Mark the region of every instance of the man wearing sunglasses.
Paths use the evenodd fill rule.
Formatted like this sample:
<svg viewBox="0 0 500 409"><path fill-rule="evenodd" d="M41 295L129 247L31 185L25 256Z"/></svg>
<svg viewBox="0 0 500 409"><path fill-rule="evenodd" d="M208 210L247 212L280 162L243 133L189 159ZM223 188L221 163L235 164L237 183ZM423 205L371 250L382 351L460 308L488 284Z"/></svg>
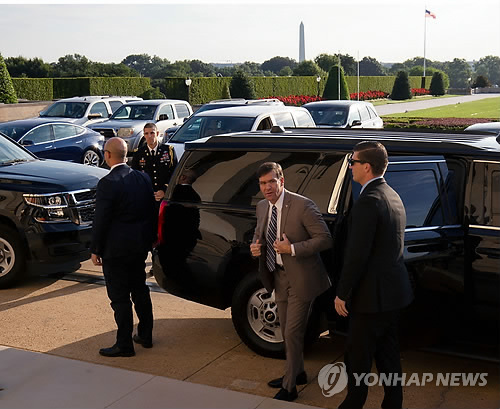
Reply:
<svg viewBox="0 0 500 409"><path fill-rule="evenodd" d="M366 400L368 389L364 376L356 382L356 377L370 373L374 358L378 372L393 378L397 375L400 380L384 386L384 398L381 408L401 408L403 397L401 382L402 371L401 367L398 337L398 323L401 310L413 300L412 290L403 257L406 220L405 208L399 196L385 181L383 176L389 163L386 148L378 142L360 142L355 146L349 162L353 180L362 185L361 192L350 213L346 251L335 300L335 309L339 315L350 318L345 356L348 378L348 391L345 399L338 408L362 408Z"/></svg>

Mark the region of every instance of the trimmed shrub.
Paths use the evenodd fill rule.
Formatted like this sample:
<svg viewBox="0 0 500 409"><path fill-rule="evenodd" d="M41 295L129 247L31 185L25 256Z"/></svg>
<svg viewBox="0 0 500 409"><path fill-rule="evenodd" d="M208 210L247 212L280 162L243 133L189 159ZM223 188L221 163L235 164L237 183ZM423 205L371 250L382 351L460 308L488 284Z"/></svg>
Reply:
<svg viewBox="0 0 500 409"><path fill-rule="evenodd" d="M53 99L53 80L50 78L13 78L12 82L18 98L33 101L49 101Z"/></svg>
<svg viewBox="0 0 500 409"><path fill-rule="evenodd" d="M230 99L231 97L229 86L229 84L225 83L223 88L222 99Z"/></svg>
<svg viewBox="0 0 500 409"><path fill-rule="evenodd" d="M8 71L4 59L0 54L0 103L5 103L9 104L13 103L17 103L17 98L16 94L10 75Z"/></svg>
<svg viewBox="0 0 500 409"><path fill-rule="evenodd" d="M340 67L340 96L339 93L339 65L334 65L330 69L323 93L323 98L329 100L348 100L350 99L348 86L344 76L344 71L342 67Z"/></svg>
<svg viewBox="0 0 500 409"><path fill-rule="evenodd" d="M164 99L165 95L161 92L159 87L154 87L156 88L151 88L147 90L141 94L139 96L145 100L158 99Z"/></svg>
<svg viewBox="0 0 500 409"><path fill-rule="evenodd" d="M79 77L75 78L53 78L54 90L54 98L66 98L75 96L98 95L125 95L134 96L139 95L151 88L150 79L146 77Z"/></svg>
<svg viewBox="0 0 500 409"><path fill-rule="evenodd" d="M244 72L238 69L233 77L232 77L230 85L230 94L235 98L255 99L256 97L255 88L252 79Z"/></svg>
<svg viewBox="0 0 500 409"><path fill-rule="evenodd" d="M490 87L491 85L491 84L487 77L483 75L479 75L475 80L473 84L472 83L472 88L479 88Z"/></svg>
<svg viewBox="0 0 500 409"><path fill-rule="evenodd" d="M443 77L441 72L434 72L431 82L430 87L430 94L434 96L441 96L445 94L445 89L444 84Z"/></svg>
<svg viewBox="0 0 500 409"><path fill-rule="evenodd" d="M53 96L55 99L66 98L77 96L85 96L90 95L90 90L88 78L53 78Z"/></svg>
<svg viewBox="0 0 500 409"><path fill-rule="evenodd" d="M396 76L390 97L393 100L400 100L411 99L412 95L409 80L408 75L406 71L399 71Z"/></svg>

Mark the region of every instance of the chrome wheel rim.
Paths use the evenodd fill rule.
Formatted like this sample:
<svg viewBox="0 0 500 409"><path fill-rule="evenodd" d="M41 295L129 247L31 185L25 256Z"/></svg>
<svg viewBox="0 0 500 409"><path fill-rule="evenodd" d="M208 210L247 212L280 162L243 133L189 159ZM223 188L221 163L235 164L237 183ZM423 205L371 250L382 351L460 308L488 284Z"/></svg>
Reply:
<svg viewBox="0 0 500 409"><path fill-rule="evenodd" d="M274 343L278 343L283 342L283 337L281 331L277 309L277 306L273 294L269 294L263 287L252 294L247 305L247 317L251 328L257 336L267 342Z"/></svg>
<svg viewBox="0 0 500 409"><path fill-rule="evenodd" d="M0 237L0 277L6 275L13 269L16 259L14 250L10 243L4 239Z"/></svg>
<svg viewBox="0 0 500 409"><path fill-rule="evenodd" d="M99 156L95 151L91 150L90 150L85 153L83 161L83 164L91 166L99 166L100 160Z"/></svg>

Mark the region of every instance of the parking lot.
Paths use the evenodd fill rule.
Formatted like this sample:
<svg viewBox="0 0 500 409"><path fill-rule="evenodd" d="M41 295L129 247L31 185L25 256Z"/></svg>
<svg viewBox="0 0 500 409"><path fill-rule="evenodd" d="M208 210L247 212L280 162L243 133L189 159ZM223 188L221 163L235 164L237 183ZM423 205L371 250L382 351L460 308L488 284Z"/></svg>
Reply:
<svg viewBox="0 0 500 409"><path fill-rule="evenodd" d="M155 318L154 349L136 348L137 356L130 358L103 358L98 353L99 348L113 345L116 327L99 271L87 260L76 274L32 277L19 287L0 291L1 328L0 345L119 368L266 397L272 397L276 391L267 387L267 381L282 375L283 362L258 356L242 344L233 328L229 310L222 311L189 302L162 292L152 291ZM405 387L404 407L481 408L500 407L499 363L447 355L422 349L422 340L426 340L427 334L421 334L421 339L403 340L402 351L403 371L409 374L433 373L435 380L438 373L487 373L487 384L483 386L444 386L431 382L424 386L413 385ZM331 339L324 334L305 356L309 383L300 388L297 403L328 408L337 407L345 395L345 390L331 397L324 397L316 379L323 365L342 361L344 337L339 335ZM383 394L382 386L372 386L370 391L366 407L379 407ZM4 373L2 386L8 385L8 373ZM153 289L157 288L153 279L149 279ZM2 394L8 393L8 388Z"/></svg>

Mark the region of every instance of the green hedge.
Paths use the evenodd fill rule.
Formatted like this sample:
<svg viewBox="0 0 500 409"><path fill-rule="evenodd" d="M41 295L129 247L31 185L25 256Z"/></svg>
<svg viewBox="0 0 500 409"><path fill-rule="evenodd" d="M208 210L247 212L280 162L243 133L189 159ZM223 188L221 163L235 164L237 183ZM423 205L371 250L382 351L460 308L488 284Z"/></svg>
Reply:
<svg viewBox="0 0 500 409"><path fill-rule="evenodd" d="M231 77L205 77L193 78L189 90L185 83L185 78L175 78L171 77L165 79L166 97L170 98L187 100L193 105L206 103L211 100L223 98L224 83L229 85ZM273 96L306 95L313 96L318 95L318 84L316 76L292 76L290 77L252 77L255 87L257 98L263 98ZM374 91L378 90L390 93L394 84L395 76L367 76L365 77L360 77L360 91ZM357 76L345 76L350 92L357 92ZM409 77L411 88L420 88L421 82L421 77L420 76ZM319 86L319 95L322 95L326 81L326 77L322 77ZM430 86L431 77L426 77L426 88Z"/></svg>
<svg viewBox="0 0 500 409"><path fill-rule="evenodd" d="M21 99L25 99L35 101L45 101L53 99L53 80L50 78L12 78L12 82L18 98Z"/></svg>
<svg viewBox="0 0 500 409"><path fill-rule="evenodd" d="M77 96L85 96L90 95L90 90L88 78L53 78L53 93L55 99L66 98Z"/></svg>
<svg viewBox="0 0 500 409"><path fill-rule="evenodd" d="M141 94L151 87L149 78L145 77L80 77L76 78L54 78L54 98L66 98L75 96L94 95L126 95L135 96Z"/></svg>

